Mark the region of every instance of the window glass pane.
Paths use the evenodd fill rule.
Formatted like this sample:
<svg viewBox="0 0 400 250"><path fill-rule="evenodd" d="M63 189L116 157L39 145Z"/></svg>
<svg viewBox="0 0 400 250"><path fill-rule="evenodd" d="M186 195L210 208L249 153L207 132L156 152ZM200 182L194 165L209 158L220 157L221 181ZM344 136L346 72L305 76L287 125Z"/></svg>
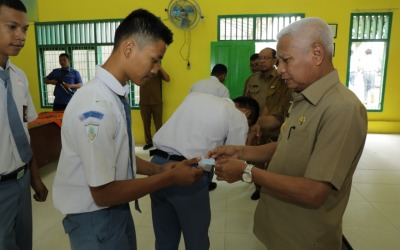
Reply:
<svg viewBox="0 0 400 250"><path fill-rule="evenodd" d="M353 42L350 59L349 81L348 86L359 98L366 106L369 109L373 109L380 110L382 106L383 77L385 57L386 42L358 42L360 43Z"/></svg>
<svg viewBox="0 0 400 250"><path fill-rule="evenodd" d="M112 45L108 45L106 46L98 46L97 56L98 60L98 64L101 65L107 60L111 53L113 49L113 47Z"/></svg>
<svg viewBox="0 0 400 250"><path fill-rule="evenodd" d="M276 50L276 48L277 42L256 42L255 45L255 52L258 53L263 49L269 47L267 48L272 48Z"/></svg>
<svg viewBox="0 0 400 250"><path fill-rule="evenodd" d="M83 83L87 82L94 77L95 73L95 64L96 66L95 57L95 50L93 49L74 49L72 55L72 61L71 63L74 69L78 70L81 75Z"/></svg>
<svg viewBox="0 0 400 250"><path fill-rule="evenodd" d="M276 36L281 29L285 27L292 22L300 19L305 15L293 15L278 15L247 16L223 17L219 17L219 40L257 40L272 41L276 40Z"/></svg>

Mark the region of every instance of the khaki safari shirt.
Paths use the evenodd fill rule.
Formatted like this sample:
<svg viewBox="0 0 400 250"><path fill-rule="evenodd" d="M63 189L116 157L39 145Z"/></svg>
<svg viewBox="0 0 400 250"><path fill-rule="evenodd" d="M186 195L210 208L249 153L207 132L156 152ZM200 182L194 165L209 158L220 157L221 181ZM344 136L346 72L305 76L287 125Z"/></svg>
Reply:
<svg viewBox="0 0 400 250"><path fill-rule="evenodd" d="M162 104L161 82L161 78L160 73L151 78L142 86L140 86L140 92L139 90L140 96L139 105L151 105Z"/></svg>
<svg viewBox="0 0 400 250"><path fill-rule="evenodd" d="M367 114L365 108L356 96L341 83L337 71L334 70L323 78L315 82L300 93L295 94L294 102L289 111L289 116L281 127L281 135L278 141L277 148L269 165L268 171L284 175L304 177L314 180L328 182L332 185L331 193L320 208L311 208L274 196L262 187L260 200L256 209L254 223L254 231L257 237L267 246L268 250L283 249L309 250L314 249L341 249L342 225L342 218L349 199L353 174L362 153L367 133Z"/></svg>
<svg viewBox="0 0 400 250"><path fill-rule="evenodd" d="M250 96L257 100L260 106L261 113L267 108L267 115L271 115L275 117L282 122L286 116L291 103L292 97L292 90L288 89L286 83L282 82L281 76L275 68L268 77L264 77L263 74L256 74L252 76L249 80L248 84L248 88L246 96ZM278 127L278 129L272 131L262 130L261 132L263 137L270 138L274 140L278 138L280 132Z"/></svg>

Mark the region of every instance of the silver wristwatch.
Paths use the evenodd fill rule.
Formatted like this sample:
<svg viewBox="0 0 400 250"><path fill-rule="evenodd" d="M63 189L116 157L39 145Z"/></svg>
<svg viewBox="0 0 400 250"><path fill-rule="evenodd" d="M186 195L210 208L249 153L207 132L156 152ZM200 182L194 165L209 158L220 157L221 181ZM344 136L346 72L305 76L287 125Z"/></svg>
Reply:
<svg viewBox="0 0 400 250"><path fill-rule="evenodd" d="M254 166L255 165L249 164L248 164L244 170L242 174L242 181L246 182L247 183L252 183L253 181L252 173L251 172Z"/></svg>

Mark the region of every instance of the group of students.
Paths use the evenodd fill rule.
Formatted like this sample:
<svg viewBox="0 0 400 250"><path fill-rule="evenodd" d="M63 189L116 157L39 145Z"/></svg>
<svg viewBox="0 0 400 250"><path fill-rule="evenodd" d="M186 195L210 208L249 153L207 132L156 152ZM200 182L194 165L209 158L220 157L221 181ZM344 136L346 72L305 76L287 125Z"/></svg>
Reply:
<svg viewBox="0 0 400 250"><path fill-rule="evenodd" d="M246 140L248 127L258 118L257 113L246 97L229 100L202 93L190 93L167 122L160 129L153 139L157 151L150 162L135 156L131 126L130 111L126 112L126 98L129 93L128 79L141 87L160 70L160 62L172 40L172 33L158 17L143 9L138 9L129 14L116 29L113 51L105 63L96 67L96 76L74 94L64 114L61 132L62 148L53 188L54 206L66 215L62 223L70 241L71 249L137 249L135 229L129 203L150 193L157 249L178 249L181 231L184 235L186 249L209 249L208 228L211 220L207 184L212 175L197 164L203 157L216 159L215 172L217 180L254 182L261 186L261 195L254 216L254 234L270 249L342 249L342 217L349 199L352 177L363 149L367 131L367 117L365 108L358 98L341 83L332 63L333 39L329 26L320 18L307 18L294 22L279 32L276 57L279 62L278 71L288 88L294 91L294 98L276 142L255 146L234 145ZM41 182L34 164L30 165L32 176L29 180L29 171L24 167L30 162L22 162L18 145L4 151L4 145L16 145L8 124L6 105L3 100L0 121L1 137L1 159L7 159L7 169L0 168L0 213L5 216L0 216L0 249L32 249L32 234L29 181L34 189L36 200L45 201L48 191ZM24 103L17 102L25 133L29 138L26 122L36 118L25 75L22 71L10 63L9 56L16 56L24 45L28 25L25 6L19 0L0 0L0 69L10 71L14 97L19 90L25 95ZM247 162L268 162L268 170L257 169ZM7 80L1 79L0 94L5 98ZM24 116L21 108L28 105L28 117ZM22 166L22 174L9 175ZM10 197L21 197L25 200L9 201ZM144 178L135 178L137 174L149 176ZM209 117L208 110L212 110L213 117ZM201 216L196 212L202 207Z"/></svg>

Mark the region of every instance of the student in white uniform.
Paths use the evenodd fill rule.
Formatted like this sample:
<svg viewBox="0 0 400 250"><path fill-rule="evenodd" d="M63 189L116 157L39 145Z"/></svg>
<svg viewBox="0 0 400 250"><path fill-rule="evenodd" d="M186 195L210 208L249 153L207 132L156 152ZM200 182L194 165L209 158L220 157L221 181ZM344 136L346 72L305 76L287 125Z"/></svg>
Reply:
<svg viewBox="0 0 400 250"><path fill-rule="evenodd" d="M161 166L146 161L135 156L133 139L127 129L131 127L126 118L123 102L129 92L129 86L125 84L129 80L140 86L160 69L160 62L172 40L172 33L157 17L145 10L140 9L133 12L122 21L115 34L114 49L105 64L97 67L95 77L81 88L70 101L63 118L62 135L62 150L53 187L54 206L67 216L63 220L64 229L69 236L71 249L136 249L136 238L133 220L128 203L156 190L173 184L186 185L192 184L202 176L202 169L191 167L200 159L196 158L181 163ZM136 173L150 176L147 178L134 179Z"/></svg>
<svg viewBox="0 0 400 250"><path fill-rule="evenodd" d="M190 92L195 92L206 93L225 98L230 98L229 90L227 88L224 84L227 74L227 67L223 64L216 64L213 68L210 77L205 79L200 80L195 83L191 86Z"/></svg>
<svg viewBox="0 0 400 250"><path fill-rule="evenodd" d="M195 83L191 86L190 93L195 92L211 94L217 96L224 98L230 98L230 94L228 88L224 84L228 71L227 67L223 64L216 64L213 68L211 72L211 76L208 78L200 80ZM217 187L217 183L212 181L210 178L209 188L208 186L209 191L213 190Z"/></svg>
<svg viewBox="0 0 400 250"><path fill-rule="evenodd" d="M256 122L259 115L259 107L257 101L250 97L239 97L233 100L203 93L194 93L189 94L167 122L156 133L152 141L157 149L150 151L153 156L152 162L159 164L187 159L200 155L204 156L209 149L225 144L244 145L247 137L248 127ZM210 245L208 235L208 230L211 219L210 203L208 185L214 174L213 170L209 172L205 171L200 181L191 186L186 187L174 185L151 193L153 223L156 239L156 250L178 249L181 233L184 237L186 250L209 249Z"/></svg>
<svg viewBox="0 0 400 250"><path fill-rule="evenodd" d="M29 24L27 19L26 8L21 1L13 0L0 0L0 107L0 229L0 249L11 249L32 250L32 209L30 184L35 192L34 197L36 201L46 201L48 190L41 180L36 162L32 156L32 152L29 144L30 140L27 123L37 118L37 114L30 95L27 77L24 72L10 61L9 56L17 56L25 44L26 34ZM14 123L10 112L18 115L15 120L18 124ZM15 107L6 101L14 99ZM13 106L14 110L7 108ZM11 94L7 95L9 89ZM20 137L15 132L19 132ZM10 127L18 129L14 130Z"/></svg>

